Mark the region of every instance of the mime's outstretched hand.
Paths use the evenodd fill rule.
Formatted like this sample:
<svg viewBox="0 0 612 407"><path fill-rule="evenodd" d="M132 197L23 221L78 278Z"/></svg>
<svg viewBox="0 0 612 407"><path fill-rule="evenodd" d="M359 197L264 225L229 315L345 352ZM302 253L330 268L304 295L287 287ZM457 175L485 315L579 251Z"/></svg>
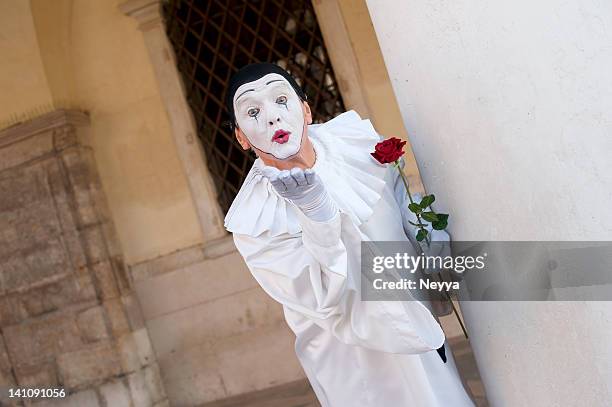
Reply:
<svg viewBox="0 0 612 407"><path fill-rule="evenodd" d="M268 166L264 166L262 170L263 175L268 179L280 196L292 202L307 216L312 220L319 222L323 222L331 220L339 210L328 193L321 179L313 169L303 169L296 167L290 170L280 170L274 167Z"/></svg>

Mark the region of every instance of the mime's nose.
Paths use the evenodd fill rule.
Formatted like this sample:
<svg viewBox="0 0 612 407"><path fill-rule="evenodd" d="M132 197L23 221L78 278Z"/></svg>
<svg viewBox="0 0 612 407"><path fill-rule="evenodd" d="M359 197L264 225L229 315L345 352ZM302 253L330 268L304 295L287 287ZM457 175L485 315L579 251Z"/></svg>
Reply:
<svg viewBox="0 0 612 407"><path fill-rule="evenodd" d="M270 120L269 123L269 125L273 125L274 124L274 120ZM280 117L277 117L276 120L276 122L280 122Z"/></svg>

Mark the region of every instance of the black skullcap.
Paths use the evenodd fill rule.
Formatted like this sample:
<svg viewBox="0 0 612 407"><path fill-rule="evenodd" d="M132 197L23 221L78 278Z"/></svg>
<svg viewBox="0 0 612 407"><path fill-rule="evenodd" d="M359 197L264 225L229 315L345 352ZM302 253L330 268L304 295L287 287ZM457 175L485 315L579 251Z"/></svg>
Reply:
<svg viewBox="0 0 612 407"><path fill-rule="evenodd" d="M243 84L254 81L270 73L276 73L282 76L286 79L296 92L299 98L303 101L307 100L307 97L301 88L290 74L278 65L270 63L253 63L243 67L232 76L229 82L225 100L230 117L229 125L232 131L237 127L234 109L233 106L233 98L238 88Z"/></svg>

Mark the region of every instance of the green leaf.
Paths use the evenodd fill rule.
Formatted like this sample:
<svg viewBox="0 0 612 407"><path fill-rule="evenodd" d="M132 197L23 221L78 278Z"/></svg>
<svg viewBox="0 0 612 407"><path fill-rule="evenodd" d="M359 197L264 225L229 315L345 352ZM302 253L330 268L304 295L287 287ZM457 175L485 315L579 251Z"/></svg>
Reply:
<svg viewBox="0 0 612 407"><path fill-rule="evenodd" d="M448 224L447 219L442 219L444 220L439 220L435 222L432 222L432 225L433 229L438 230L442 230L446 228Z"/></svg>
<svg viewBox="0 0 612 407"><path fill-rule="evenodd" d="M408 207L412 213L419 214L422 210L422 209L418 204L414 203L410 203L408 206Z"/></svg>
<svg viewBox="0 0 612 407"><path fill-rule="evenodd" d="M423 212L421 215L423 218L424 219L429 222L433 222L438 221L438 216L433 212Z"/></svg>
<svg viewBox="0 0 612 407"><path fill-rule="evenodd" d="M431 194L423 197L419 205L421 208L425 209L432 204L435 200L435 196L432 194Z"/></svg>
<svg viewBox="0 0 612 407"><path fill-rule="evenodd" d="M436 230L442 230L446 228L448 224L448 222L449 214L438 214L437 213L438 221L432 223L432 227Z"/></svg>
<svg viewBox="0 0 612 407"><path fill-rule="evenodd" d="M445 220L447 221L449 217L449 214L442 214L438 213L437 215L439 220Z"/></svg>
<svg viewBox="0 0 612 407"><path fill-rule="evenodd" d="M426 227L429 225L422 223L416 223L411 221L407 221L412 225L418 227Z"/></svg>
<svg viewBox="0 0 612 407"><path fill-rule="evenodd" d="M419 229L416 236L417 241L421 241L424 240L428 233L427 230L423 229Z"/></svg>

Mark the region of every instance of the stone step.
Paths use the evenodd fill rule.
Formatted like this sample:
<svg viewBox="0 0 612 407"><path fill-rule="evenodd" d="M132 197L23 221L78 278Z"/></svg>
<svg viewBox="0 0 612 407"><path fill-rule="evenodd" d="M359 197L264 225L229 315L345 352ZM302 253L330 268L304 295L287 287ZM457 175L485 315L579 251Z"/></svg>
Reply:
<svg viewBox="0 0 612 407"><path fill-rule="evenodd" d="M263 390L233 397L222 400L200 405L199 407L321 407L308 381L304 379Z"/></svg>
<svg viewBox="0 0 612 407"><path fill-rule="evenodd" d="M316 407L320 406L308 381L304 379L270 388L200 405L199 407ZM459 371L465 383L475 402L477 407L488 407L485 391L470 347L469 341L462 336L448 338Z"/></svg>

